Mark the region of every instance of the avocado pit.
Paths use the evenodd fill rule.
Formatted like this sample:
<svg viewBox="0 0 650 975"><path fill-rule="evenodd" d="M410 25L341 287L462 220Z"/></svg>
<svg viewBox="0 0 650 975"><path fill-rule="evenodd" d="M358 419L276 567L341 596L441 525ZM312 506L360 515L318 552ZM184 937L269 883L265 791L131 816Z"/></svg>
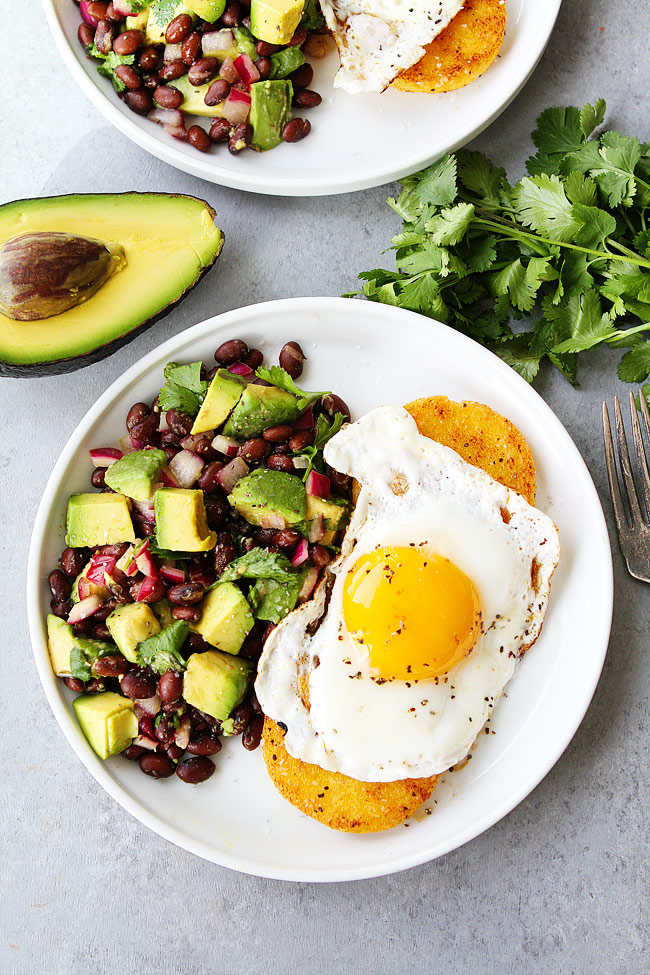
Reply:
<svg viewBox="0 0 650 975"><path fill-rule="evenodd" d="M15 321L39 321L62 313L82 303L92 296L116 273L126 266L126 257L120 245L70 233L40 231L23 234L6 240L0 248L0 312Z"/></svg>

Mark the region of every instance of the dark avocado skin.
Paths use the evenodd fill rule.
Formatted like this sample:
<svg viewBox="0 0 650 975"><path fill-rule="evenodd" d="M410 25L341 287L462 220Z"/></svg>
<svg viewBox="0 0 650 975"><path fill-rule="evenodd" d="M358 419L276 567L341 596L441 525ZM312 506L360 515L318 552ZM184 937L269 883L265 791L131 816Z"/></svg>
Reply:
<svg viewBox="0 0 650 975"><path fill-rule="evenodd" d="M100 361L116 352L163 318L190 293L203 277L215 264L223 248L224 234L221 230L221 245L209 262L203 267L190 285L175 299L157 313L128 332L86 353L50 361L20 364L8 363L0 359L0 378L35 378L70 373ZM206 201L188 194L140 193L129 191L121 194L104 194L111 197L133 195L149 197L156 196L170 198L195 200L206 208L213 220L217 214ZM59 197L60 201L73 200L78 194L66 194ZM31 203L35 201L27 200L12 201L12 204ZM103 194L92 194L99 196Z"/></svg>

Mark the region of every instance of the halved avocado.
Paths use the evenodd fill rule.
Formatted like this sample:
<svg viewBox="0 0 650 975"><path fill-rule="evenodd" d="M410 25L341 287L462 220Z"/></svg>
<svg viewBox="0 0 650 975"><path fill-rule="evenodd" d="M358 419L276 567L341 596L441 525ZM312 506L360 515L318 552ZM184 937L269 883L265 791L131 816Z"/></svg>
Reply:
<svg viewBox="0 0 650 975"><path fill-rule="evenodd" d="M110 355L163 315L186 294L215 262L223 246L223 233L214 225L215 212L205 201L186 195L129 192L122 194L73 195L11 202L0 206L0 249L9 241L27 234L67 234L102 242L119 250L125 259L95 293L70 309L40 320L18 321L0 313L0 376L26 377L70 372Z"/></svg>

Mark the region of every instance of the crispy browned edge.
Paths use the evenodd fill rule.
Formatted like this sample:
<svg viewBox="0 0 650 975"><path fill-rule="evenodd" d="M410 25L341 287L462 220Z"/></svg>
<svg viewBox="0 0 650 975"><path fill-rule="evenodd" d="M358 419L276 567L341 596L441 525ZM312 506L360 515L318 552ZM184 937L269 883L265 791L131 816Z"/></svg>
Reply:
<svg viewBox="0 0 650 975"><path fill-rule="evenodd" d="M367 833L389 829L404 822L431 796L439 777L400 780L386 783L367 783L303 762L289 755L284 745L284 731L271 719L265 718L263 736L263 755L270 778L282 796L294 806L324 825L344 832ZM421 433L455 450L464 460L487 471L494 479L523 495L529 503L534 504L536 488L535 468L530 450L523 436L511 422L485 405L468 401L454 402L442 396L419 399L406 405Z"/></svg>
<svg viewBox="0 0 650 975"><path fill-rule="evenodd" d="M464 7L444 30L427 46L425 55L419 62L398 76L392 84L396 88L409 91L444 93L464 87L474 81L486 71L497 57L505 36L507 15L505 2L501 0L466 0Z"/></svg>

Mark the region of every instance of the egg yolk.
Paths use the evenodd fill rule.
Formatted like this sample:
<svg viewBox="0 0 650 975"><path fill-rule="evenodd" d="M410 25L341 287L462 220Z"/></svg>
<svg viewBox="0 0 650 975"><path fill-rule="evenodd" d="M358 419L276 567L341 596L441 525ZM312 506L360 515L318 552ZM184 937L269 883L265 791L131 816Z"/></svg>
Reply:
<svg viewBox="0 0 650 975"><path fill-rule="evenodd" d="M450 561L437 555L429 555L416 548L382 547L359 557L346 576L343 595L343 610L346 627L354 640L368 651L372 668L381 678L406 680L432 678L446 673L464 658L473 646L481 632L481 612L478 594L471 580Z"/></svg>

